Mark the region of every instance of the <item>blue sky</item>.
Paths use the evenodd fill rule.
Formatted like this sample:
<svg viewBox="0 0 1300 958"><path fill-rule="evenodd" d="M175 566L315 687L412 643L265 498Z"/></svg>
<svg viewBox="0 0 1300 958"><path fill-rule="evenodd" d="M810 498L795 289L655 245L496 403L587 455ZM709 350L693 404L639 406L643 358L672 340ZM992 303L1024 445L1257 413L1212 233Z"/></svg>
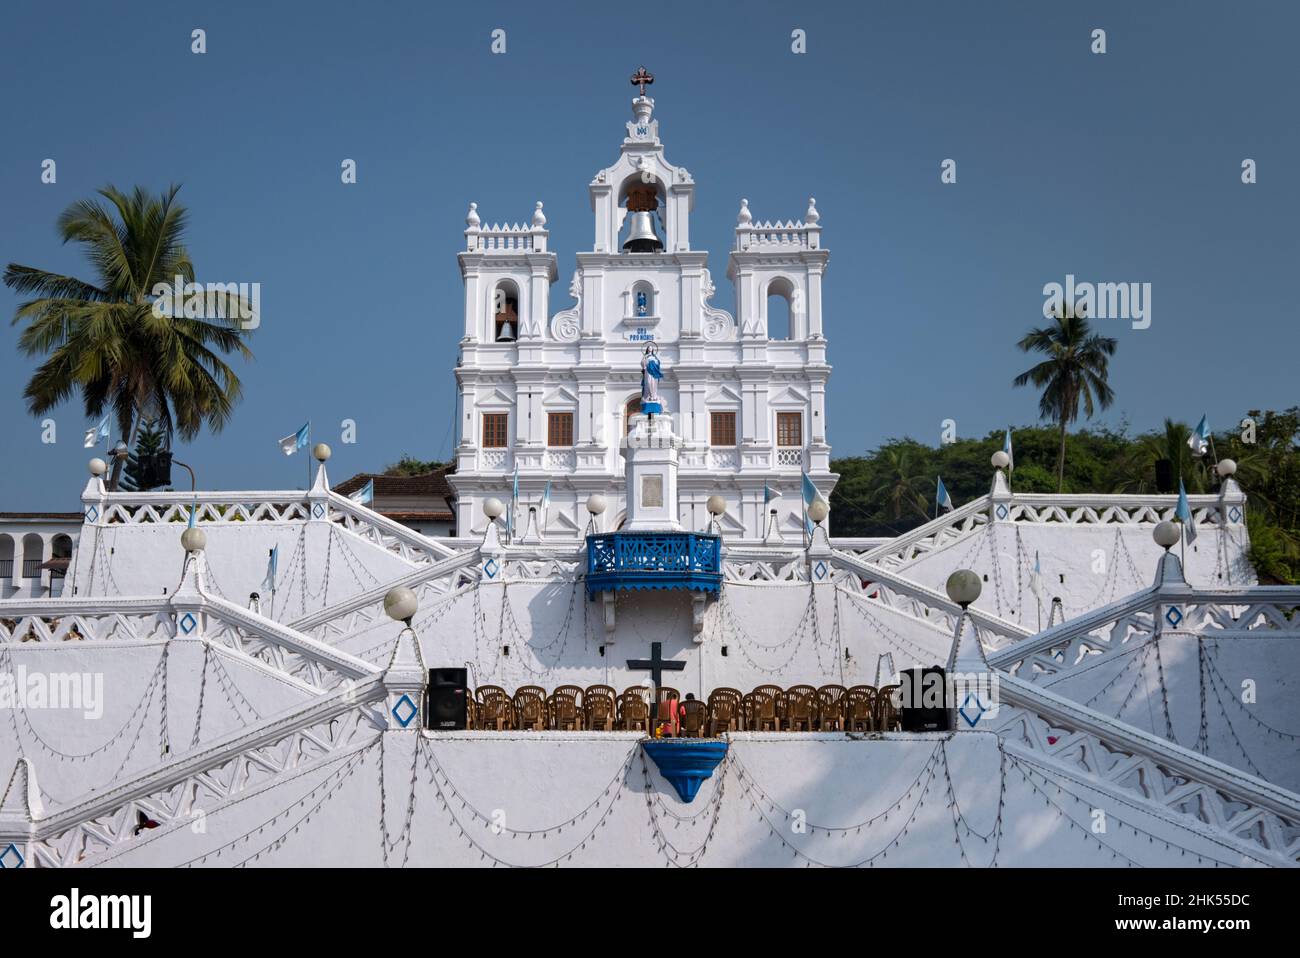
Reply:
<svg viewBox="0 0 1300 958"><path fill-rule="evenodd" d="M1036 396L1009 383L1029 362L1013 344L1041 315L1045 282L1151 282L1151 328L1099 321L1120 342L1111 379L1119 399L1104 421L1146 430L1169 416L1226 428L1250 408L1281 408L1299 401L1292 383L1300 338L1289 281L1298 273L1300 198L1293 48L1300 8L1290 3L600 3L64 3L9 0L0 32L0 72L9 95L0 151L0 260L91 276L77 249L60 245L53 226L62 209L105 183L158 189L177 181L191 214L190 246L201 280L260 282L263 322L251 342L257 360L240 368L246 396L226 432L177 449L208 488L294 488L307 476L302 457L283 458L275 441L307 420L335 449L334 480L411 455L446 455L463 295L456 263L468 201L477 201L485 220L523 220L542 199L560 265L553 306L562 309L575 251L591 247L587 181L616 157L634 91L626 78L642 62L655 74L656 115L671 161L688 166L698 185L691 240L721 280L741 196L759 219L800 217L816 195L829 251L824 314L832 364L828 429L837 456L864 451L895 435L937 443L942 419L954 418L961 437L1036 420ZM79 402L54 413L60 441L46 446L21 394L35 362L16 353L17 329L5 323L0 351L0 510L76 510L87 457ZM358 161L358 184L340 184L342 159ZM338 442L343 418L357 420L357 444ZM1241 161L1257 160L1259 183L1241 184ZM207 30L207 54L189 52L193 28ZM1090 32L1106 29L1108 53L1090 53ZM957 184L940 183L940 162L957 160ZM507 54L490 53L490 33L507 30ZM57 184L40 183L43 159L57 160ZM790 52L794 28L807 31L807 54ZM0 288L0 311L11 318L18 299ZM718 305L731 306L730 284L719 282Z"/></svg>

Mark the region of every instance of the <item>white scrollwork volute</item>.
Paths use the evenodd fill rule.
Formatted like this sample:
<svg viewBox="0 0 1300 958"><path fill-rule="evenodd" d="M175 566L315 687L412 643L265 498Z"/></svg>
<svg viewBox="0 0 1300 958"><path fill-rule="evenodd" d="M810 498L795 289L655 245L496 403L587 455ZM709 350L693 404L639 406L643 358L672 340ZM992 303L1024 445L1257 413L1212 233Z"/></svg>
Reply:
<svg viewBox="0 0 1300 958"><path fill-rule="evenodd" d="M575 270L569 288L569 294L575 301L575 306L559 312L552 319L550 325L552 339L563 342L573 342L578 340L581 329L579 314L581 309L582 291L580 275Z"/></svg>
<svg viewBox="0 0 1300 958"><path fill-rule="evenodd" d="M712 342L728 341L735 338L735 321L727 311L710 306L709 302L716 292L716 288L712 280L710 271L706 268L703 272L702 281L702 334L705 340Z"/></svg>

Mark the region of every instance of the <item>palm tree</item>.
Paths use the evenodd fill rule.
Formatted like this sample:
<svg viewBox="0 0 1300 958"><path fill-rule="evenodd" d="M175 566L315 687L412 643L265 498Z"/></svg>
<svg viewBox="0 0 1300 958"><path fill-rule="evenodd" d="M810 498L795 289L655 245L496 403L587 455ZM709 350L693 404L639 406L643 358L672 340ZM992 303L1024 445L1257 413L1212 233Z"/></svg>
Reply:
<svg viewBox="0 0 1300 958"><path fill-rule="evenodd" d="M1045 354L1048 358L1017 376L1013 382L1016 387L1032 384L1042 390L1039 405L1040 417L1059 423L1060 441L1057 467L1058 493L1062 490L1067 426L1077 420L1081 402L1088 418L1093 416L1096 408L1107 409L1113 402L1114 394L1107 381L1109 359L1117 348L1117 339L1093 334L1086 318L1063 305L1054 320L1054 325L1033 329L1017 343L1021 351Z"/></svg>
<svg viewBox="0 0 1300 958"><path fill-rule="evenodd" d="M218 320L189 317L179 303L171 310L154 308L156 286L172 287L177 277L193 283L195 270L182 240L188 212L175 201L178 185L157 197L138 187L128 196L109 185L98 192L110 205L92 199L75 202L60 215L57 226L64 242L81 243L96 273L92 282L10 262L3 282L18 293L36 295L16 309L13 324L26 323L18 347L29 356L48 356L31 378L24 393L30 413L40 416L79 392L88 418L94 420L110 407L130 449L142 418L158 423L169 439L174 432L189 441L205 424L216 433L226 424L241 393L240 379L220 356L235 353L251 358L236 318L244 304L237 296L224 294L216 299ZM114 466L111 487L116 488L123 462L119 457Z"/></svg>
<svg viewBox="0 0 1300 958"><path fill-rule="evenodd" d="M892 506L893 519L898 520L903 517L904 507L915 511L923 519L928 519L925 500L919 489L929 481L925 477L914 474L910 452L906 447L882 448L884 473L871 492L871 501L887 503Z"/></svg>
<svg viewBox="0 0 1300 958"><path fill-rule="evenodd" d="M1170 461L1173 480L1183 480L1187 493L1204 493L1210 489L1210 473L1205 460L1194 457L1187 440L1193 431L1188 425L1165 418L1162 431L1141 436L1130 449L1120 466L1119 477L1115 485L1116 492L1138 492L1159 491L1155 485L1157 464L1161 460Z"/></svg>

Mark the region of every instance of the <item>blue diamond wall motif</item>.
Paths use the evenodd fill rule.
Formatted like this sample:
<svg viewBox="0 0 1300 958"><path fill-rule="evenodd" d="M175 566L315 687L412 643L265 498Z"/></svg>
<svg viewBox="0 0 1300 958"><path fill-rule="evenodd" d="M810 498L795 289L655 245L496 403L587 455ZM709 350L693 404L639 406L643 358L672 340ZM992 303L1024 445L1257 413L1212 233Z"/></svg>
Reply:
<svg viewBox="0 0 1300 958"><path fill-rule="evenodd" d="M816 577L820 580L826 576L827 570L824 561L819 561L814 569Z"/></svg>
<svg viewBox="0 0 1300 958"><path fill-rule="evenodd" d="M97 509L95 506L91 506L86 513L86 518L88 522L92 523L96 522L99 514Z"/></svg>
<svg viewBox="0 0 1300 958"><path fill-rule="evenodd" d="M968 692L962 706L958 711L961 716L968 724L972 728L977 724L987 710L977 696L972 692ZM967 714L969 709L974 715L973 719ZM971 709L972 699L975 707Z"/></svg>
<svg viewBox="0 0 1300 958"><path fill-rule="evenodd" d="M313 516L318 519L324 515L325 510L322 504L316 503L313 508Z"/></svg>
<svg viewBox="0 0 1300 958"><path fill-rule="evenodd" d="M489 559L484 566L484 571L489 578L495 578L495 576L499 570L499 567L494 557Z"/></svg>
<svg viewBox="0 0 1300 958"><path fill-rule="evenodd" d="M1235 523L1240 521L1241 515L1241 511L1237 506L1233 506L1229 513L1230 520Z"/></svg>
<svg viewBox="0 0 1300 958"><path fill-rule="evenodd" d="M192 614L187 612L180 621L180 626L183 632L188 635L195 628L197 624L196 620Z"/></svg>
<svg viewBox="0 0 1300 958"><path fill-rule="evenodd" d="M390 711L403 728L406 728L418 713L418 709L408 695L404 693L395 704Z"/></svg>
<svg viewBox="0 0 1300 958"><path fill-rule="evenodd" d="M999 519L1005 520L1009 514L1007 509L1004 504L999 504L996 511Z"/></svg>
<svg viewBox="0 0 1300 958"><path fill-rule="evenodd" d="M1183 616L1177 607L1170 607L1165 615L1166 620L1174 627L1177 627L1182 620Z"/></svg>
<svg viewBox="0 0 1300 958"><path fill-rule="evenodd" d="M21 868L25 863L25 859L14 843L10 843L0 854L0 868Z"/></svg>

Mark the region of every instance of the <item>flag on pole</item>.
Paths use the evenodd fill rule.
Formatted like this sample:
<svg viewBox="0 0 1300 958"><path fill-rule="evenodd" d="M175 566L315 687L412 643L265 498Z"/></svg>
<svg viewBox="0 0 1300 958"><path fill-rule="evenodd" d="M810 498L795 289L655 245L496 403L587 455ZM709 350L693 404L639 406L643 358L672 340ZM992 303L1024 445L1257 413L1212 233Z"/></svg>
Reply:
<svg viewBox="0 0 1300 958"><path fill-rule="evenodd" d="M821 498L819 491L806 472L802 476L802 489L804 524L806 533L811 537L814 530L813 524L807 515L807 510L810 505Z"/></svg>
<svg viewBox="0 0 1300 958"><path fill-rule="evenodd" d="M766 508L770 502L778 498L779 498L779 493L771 489L770 485L766 482L764 484L764 507Z"/></svg>
<svg viewBox="0 0 1300 958"><path fill-rule="evenodd" d="M1205 455L1208 450L1210 434L1206 415L1202 415L1198 425L1188 437L1187 442L1192 451L1193 455L1199 458Z"/></svg>
<svg viewBox="0 0 1300 958"><path fill-rule="evenodd" d="M367 481L362 487L349 495L349 499L361 505L370 505L373 501L374 489L373 478Z"/></svg>
<svg viewBox="0 0 1300 958"><path fill-rule="evenodd" d="M189 511L187 526L189 528L194 528L195 526L197 509L197 502L194 502Z"/></svg>
<svg viewBox="0 0 1300 958"><path fill-rule="evenodd" d="M549 506L551 495L551 478L548 476L542 499L541 520L541 526L539 531L543 531L547 528L548 520Z"/></svg>
<svg viewBox="0 0 1300 958"><path fill-rule="evenodd" d="M97 425L87 429L85 433L84 448L93 448L97 443L98 439L108 439L110 434L109 427L109 415L105 414L101 421Z"/></svg>
<svg viewBox="0 0 1300 958"><path fill-rule="evenodd" d="M941 477L938 477L937 482L936 506L938 510L953 511L954 507L952 500L942 481Z"/></svg>
<svg viewBox="0 0 1300 958"><path fill-rule="evenodd" d="M1041 600L1043 592L1043 583L1041 565L1038 549L1036 550L1034 567L1030 577L1030 581L1029 586L1034 595Z"/></svg>
<svg viewBox="0 0 1300 958"><path fill-rule="evenodd" d="M270 551L270 575L273 588L277 571L278 561L278 544Z"/></svg>
<svg viewBox="0 0 1300 958"><path fill-rule="evenodd" d="M1007 456L1009 461L1008 470L1014 471L1014 458L1012 448L1012 441L1011 432L1008 426L1006 432L1003 450Z"/></svg>
<svg viewBox="0 0 1300 958"><path fill-rule="evenodd" d="M279 440L280 448L285 455L292 455L298 450L306 447L309 441L310 421L295 432Z"/></svg>
<svg viewBox="0 0 1300 958"><path fill-rule="evenodd" d="M1181 524L1185 542L1190 543L1195 541L1197 534L1196 527L1182 479L1179 479L1179 496L1175 514Z"/></svg>

